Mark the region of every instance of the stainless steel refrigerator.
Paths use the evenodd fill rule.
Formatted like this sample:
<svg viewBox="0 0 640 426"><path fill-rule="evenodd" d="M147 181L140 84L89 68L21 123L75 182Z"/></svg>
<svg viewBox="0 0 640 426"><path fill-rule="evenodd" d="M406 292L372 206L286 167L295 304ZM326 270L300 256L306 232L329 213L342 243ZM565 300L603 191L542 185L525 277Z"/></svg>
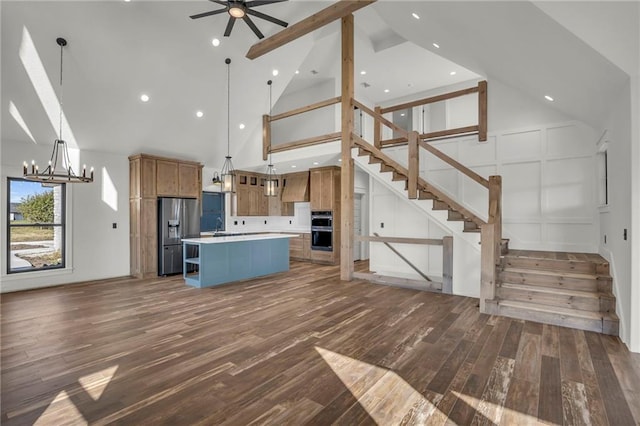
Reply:
<svg viewBox="0 0 640 426"><path fill-rule="evenodd" d="M158 275L165 275L183 273L183 247L182 238L200 237L200 212L199 201L195 199L167 198L158 198ZM188 257L197 257L197 253L187 253ZM193 246L189 250L197 250L197 247Z"/></svg>

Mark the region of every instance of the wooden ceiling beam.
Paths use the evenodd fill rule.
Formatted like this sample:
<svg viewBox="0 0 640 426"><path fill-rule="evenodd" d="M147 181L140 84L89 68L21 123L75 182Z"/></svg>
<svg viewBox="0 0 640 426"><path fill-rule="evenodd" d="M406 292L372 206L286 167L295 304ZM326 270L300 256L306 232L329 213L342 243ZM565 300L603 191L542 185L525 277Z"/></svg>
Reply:
<svg viewBox="0 0 640 426"><path fill-rule="evenodd" d="M377 0L341 0L336 3L271 36L253 45L249 50L246 57L253 60L292 41L343 17L348 15L376 1Z"/></svg>

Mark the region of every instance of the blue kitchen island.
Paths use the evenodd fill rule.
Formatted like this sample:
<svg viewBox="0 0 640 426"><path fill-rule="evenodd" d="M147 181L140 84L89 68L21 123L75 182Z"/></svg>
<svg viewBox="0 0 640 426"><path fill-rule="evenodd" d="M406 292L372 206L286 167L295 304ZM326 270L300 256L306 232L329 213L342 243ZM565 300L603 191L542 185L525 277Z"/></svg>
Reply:
<svg viewBox="0 0 640 426"><path fill-rule="evenodd" d="M186 284L199 288L208 287L261 276L272 274L289 270L289 239L297 235L285 234L267 233L260 234L223 236L183 239L183 274ZM197 246L198 257L187 257L187 253L193 253L195 250L188 250L193 246Z"/></svg>

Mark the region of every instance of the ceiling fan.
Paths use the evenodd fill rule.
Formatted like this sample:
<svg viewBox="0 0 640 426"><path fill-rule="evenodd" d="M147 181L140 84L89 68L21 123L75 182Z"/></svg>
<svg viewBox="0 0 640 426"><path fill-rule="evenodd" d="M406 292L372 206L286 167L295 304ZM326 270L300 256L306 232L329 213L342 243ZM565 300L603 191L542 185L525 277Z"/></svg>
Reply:
<svg viewBox="0 0 640 426"><path fill-rule="evenodd" d="M251 8L289 0L254 0L250 1L240 0L208 0L226 7L225 8L198 14L190 16L191 20L219 14L227 12L230 16L224 34L225 38L229 36L237 19L243 19L249 27L259 39L265 38L264 36L248 15L251 15L268 21L284 27L288 27L288 23L260 12L256 11Z"/></svg>

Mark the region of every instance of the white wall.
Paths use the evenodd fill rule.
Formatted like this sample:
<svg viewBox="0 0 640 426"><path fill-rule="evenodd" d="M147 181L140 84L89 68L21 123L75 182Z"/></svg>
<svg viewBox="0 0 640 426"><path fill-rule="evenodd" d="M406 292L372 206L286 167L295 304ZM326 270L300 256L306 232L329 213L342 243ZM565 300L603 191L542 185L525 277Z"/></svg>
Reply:
<svg viewBox="0 0 640 426"><path fill-rule="evenodd" d="M99 279L129 275L129 174L127 157L99 152L84 151L80 153L79 164L96 167L94 182L90 184L67 184L67 261L65 270L41 271L6 275L7 261L3 248L0 263L1 292L5 292ZM36 145L31 142L10 142L2 141L2 163L0 195L1 247L6 247L7 231L6 227L7 177L22 177L22 162L34 159L43 167L51 156L52 145ZM117 229L112 228L113 223L117 223Z"/></svg>
<svg viewBox="0 0 640 426"><path fill-rule="evenodd" d="M631 112L630 85L620 94L618 102L612 109L607 121L607 130L604 137L608 143L609 176L609 206L600 209L600 239L599 250L602 255L609 260L612 274L614 278L614 293L616 297L616 312L620 318L620 338L626 342L630 342L630 334L632 303L631 267L632 263L631 254L631 240L632 236L631 221L631 161ZM622 234L627 228L628 237L625 241ZM607 242L603 242L606 234Z"/></svg>
<svg viewBox="0 0 640 426"><path fill-rule="evenodd" d="M339 105L333 105L280 120L272 122L271 131L272 144L275 146L281 143L285 143L336 132L338 123L335 118L335 112ZM273 109L273 115L291 110L334 97L336 88L335 79L331 79L305 90L298 91L291 93L284 93L278 100Z"/></svg>

